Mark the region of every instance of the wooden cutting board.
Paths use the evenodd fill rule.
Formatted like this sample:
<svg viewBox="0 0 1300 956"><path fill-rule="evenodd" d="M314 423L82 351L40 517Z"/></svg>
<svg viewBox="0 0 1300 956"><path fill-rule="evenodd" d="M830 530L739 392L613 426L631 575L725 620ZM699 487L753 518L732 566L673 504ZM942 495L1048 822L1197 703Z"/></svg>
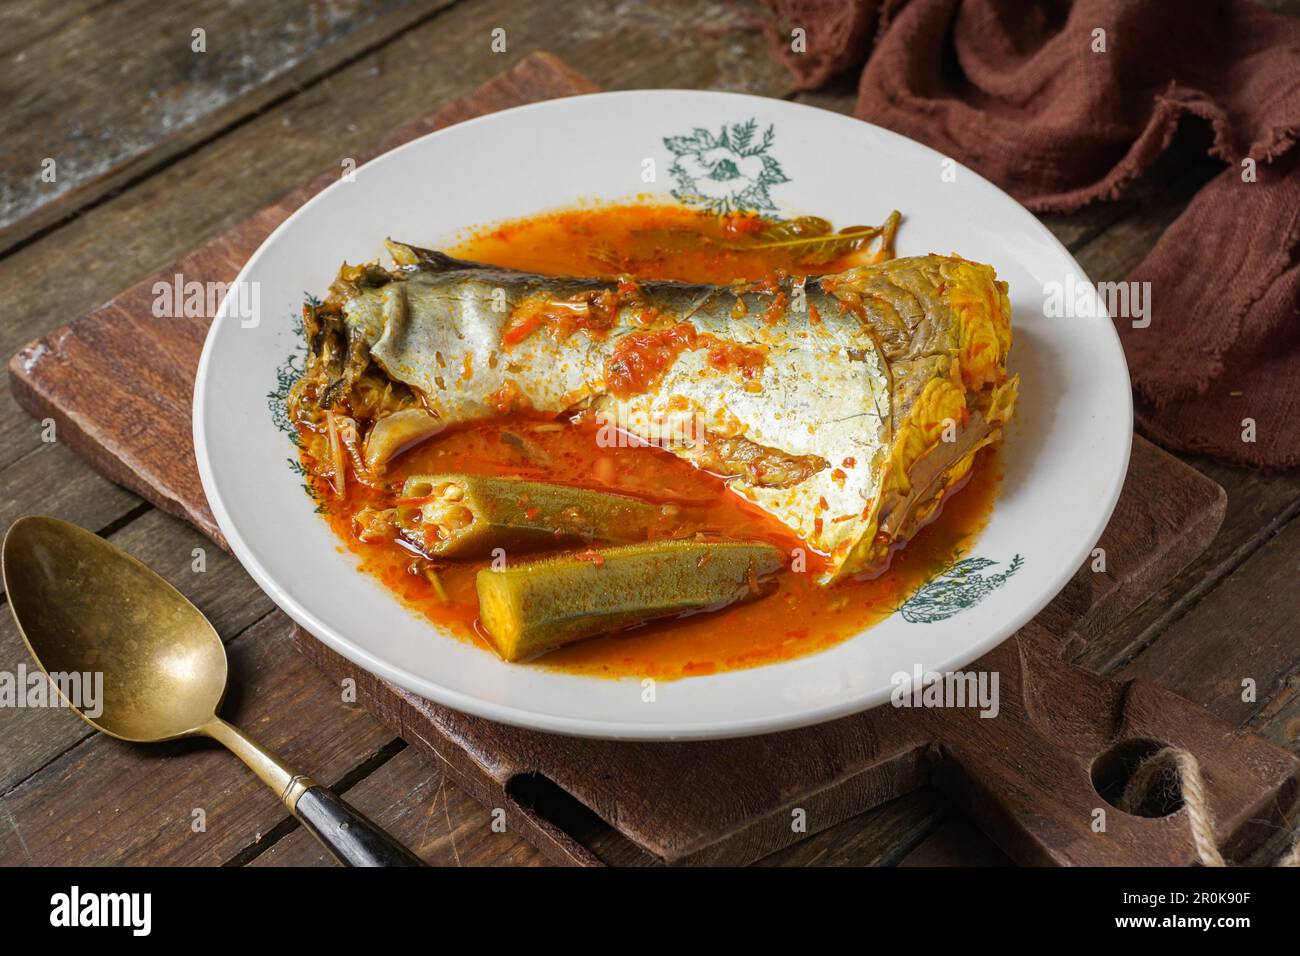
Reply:
<svg viewBox="0 0 1300 956"><path fill-rule="evenodd" d="M356 680L361 703L410 743L444 765L456 780L488 806L505 808L512 823L556 861L589 865L603 862L592 846L620 862L746 863L928 783L952 796L1016 861L1043 864L1188 864L1195 861L1183 809L1158 817L1129 815L1106 802L1139 755L1164 742L1188 748L1200 761L1226 850L1242 857L1272 831L1296 799L1300 761L1257 738L1237 735L1203 709L1144 680L1119 685L1066 662L1194 558L1212 539L1224 516L1225 498L1217 484L1136 436L1130 472L1113 520L1099 543L1107 551L1106 573L1083 569L1030 625L969 669L1000 674L1000 713L985 720L973 709L878 709L812 728L740 740L699 743L637 744L561 737L493 724L419 699L359 669L301 630L296 636L301 652L332 676ZM104 305L21 350L8 365L16 399L36 417L55 419L59 436L101 472L224 544L202 493L193 454L189 417L194 375L209 320L153 317L153 284L180 274L189 280L229 282L271 229L339 174L332 169ZM395 133L370 155L465 118L528 102L592 91L594 86L553 57L536 53L462 99ZM601 840L582 842L593 821L603 821Z"/></svg>

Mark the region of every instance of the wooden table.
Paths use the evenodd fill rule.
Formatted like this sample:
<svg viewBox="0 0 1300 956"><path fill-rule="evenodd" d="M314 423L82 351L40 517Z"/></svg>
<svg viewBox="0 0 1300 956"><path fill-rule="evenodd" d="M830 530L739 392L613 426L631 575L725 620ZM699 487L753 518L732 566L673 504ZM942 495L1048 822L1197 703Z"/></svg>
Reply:
<svg viewBox="0 0 1300 956"><path fill-rule="evenodd" d="M6 356L219 233L306 179L537 50L554 50L606 89L681 85L789 97L789 81L752 28L761 11L749 2L602 3L585 0L524 4L498 0L382 0L334 3L327 17L318 3L18 0L0 8L0 40L8 101L0 122L0 351ZM0 527L28 511L54 514L96 530L157 568L206 611L229 644L236 689L227 711L289 761L330 784L434 864L541 864L541 855L514 833L493 830L493 816L321 676L294 651L282 619L238 564L193 530L97 475L16 406L7 391L0 393ZM317 846L233 757L198 742L144 750L92 735L66 710L0 709L0 864L328 864ZM1114 677L1145 676L1289 750L1300 752L1300 470L1264 476L1200 459L1186 459L1228 489L1228 512L1220 534L1201 558L1084 653L1078 664ZM989 864L1007 860L935 792L923 790L838 825L764 861L779 864ZM1097 282L1123 279L1215 169L1208 161L1188 171L1154 176L1125 202L1043 219ZM0 616L0 670L14 671L27 659L9 614ZM848 112L855 97L848 81L796 100ZM49 795L73 786L99 796L58 817L45 809ZM506 29L507 51L492 52L492 30ZM1268 6L1300 13L1300 0L1271 0ZM206 53L192 52L194 30L203 29ZM1258 693L1243 701L1242 682L1249 677ZM54 182L41 176L53 159Z"/></svg>

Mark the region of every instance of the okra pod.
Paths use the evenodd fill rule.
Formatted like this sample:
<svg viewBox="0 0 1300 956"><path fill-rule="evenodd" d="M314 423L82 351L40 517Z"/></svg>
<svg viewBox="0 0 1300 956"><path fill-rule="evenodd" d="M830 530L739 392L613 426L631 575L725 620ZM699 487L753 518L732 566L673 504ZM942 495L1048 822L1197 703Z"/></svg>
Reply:
<svg viewBox="0 0 1300 956"><path fill-rule="evenodd" d="M643 541L656 529L670 527L679 509L671 505L658 505L629 496L532 481L461 474L411 476L404 484L402 495L405 504L418 506L425 547L429 554L441 557L469 558L487 556L496 548L519 551L552 548L574 543Z"/></svg>
<svg viewBox="0 0 1300 956"><path fill-rule="evenodd" d="M784 565L781 549L756 541L665 540L598 549L580 554L571 553L478 572L476 580L480 621L499 654L507 661L522 660L575 641L661 617L719 608L760 594L759 580Z"/></svg>

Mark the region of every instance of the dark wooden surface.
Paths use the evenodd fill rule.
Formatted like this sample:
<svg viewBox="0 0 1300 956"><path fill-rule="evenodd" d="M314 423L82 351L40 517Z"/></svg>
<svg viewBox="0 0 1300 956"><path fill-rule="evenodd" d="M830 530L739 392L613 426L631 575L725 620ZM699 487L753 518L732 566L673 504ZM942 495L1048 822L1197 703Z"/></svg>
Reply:
<svg viewBox="0 0 1300 956"><path fill-rule="evenodd" d="M915 713L886 708L805 730L740 741L666 745L583 741L503 727L431 704L375 678L328 650L302 629L292 631L300 651L340 684L351 681L364 708L424 755L555 862L584 865L612 863L735 864L752 862L933 782L1017 860L1033 863L1187 864L1195 859L1181 815L1149 820L1120 814L1105 830L1093 831L1093 812L1101 803L1088 772L1093 760L1132 736L1178 743L1199 757L1225 838L1246 854L1283 821L1300 761L1256 737L1235 737L1223 723L1150 683L1116 684L1065 664L1206 548L1223 520L1226 498L1217 483L1137 437L1116 516L1099 543L1109 560L1105 574L1084 567L1032 627L972 667L1003 677L999 717L987 723L970 709ZM196 281L228 281L270 230L337 174L330 170L92 312L23 348L10 362L11 384L22 405L37 418L52 420L65 441L96 468L214 537L218 536L194 472L188 407L206 319L178 321L151 315L152 286L177 273ZM388 137L384 149L460 119L538 99L589 92L594 86L552 56L534 53L480 87ZM50 814L30 823L29 814L82 798L58 777L45 777L28 787L14 827L37 830ZM284 622L278 613L263 620L270 630ZM802 814L803 829L792 827L792 814Z"/></svg>
<svg viewBox="0 0 1300 956"><path fill-rule="evenodd" d="M5 132L0 247L0 290L8 306L0 328L0 345L6 354L76 317L239 222L290 189L541 47L559 51L605 88L674 85L785 95L789 84L748 27L756 11L749 5L680 3L519 5L487 0L442 4L379 4L318 30L294 53L269 57L251 5L172 4L179 27L147 31L159 50L140 71L110 69L136 39L108 29L104 8L86 3L14 3L0 12L6 57L23 53L31 81L17 86L1 121ZM492 815L308 668L289 686L284 677L306 667L268 603L241 571L197 533L94 473L61 442L43 443L41 427L0 394L0 524L30 510L59 514L107 535L161 569L212 616L230 645L239 689L231 713L320 779L340 786L370 816L401 831L434 862L535 863L542 859L515 831L495 832ZM274 863L322 862L316 849L230 757L192 744L145 752L85 732L64 711L0 711L1 860ZM1193 460L1229 492L1224 525L1205 553L1138 609L1119 620L1096 620L1074 650L1076 663L1111 677L1145 676L1210 708L1217 717L1295 751L1300 719L1297 565L1300 561L1300 483L1296 472L1266 476ZM987 862L1001 858L955 805L929 788L838 824L764 861L785 864ZM1122 279L1213 170L1195 163L1186 171L1155 177L1127 201L1047 223L1097 280ZM245 86L203 72L190 52L190 25L209 18L226 29L209 29L209 52L217 36L277 71ZM80 68L98 79L82 90L95 124L55 104L71 30L97 39L77 49ZM52 830L43 798L71 788L98 782L104 798ZM0 618L0 667L12 670L23 656L10 620ZM850 84L799 99L835 109L851 108ZM170 123L141 120L142 107L161 98L183 104ZM41 158L61 158L59 184L39 182ZM507 29L508 52L490 53L490 30ZM192 549L207 547L207 571L192 571ZM104 166L79 171L77 156L92 156ZM205 810L207 829L193 832L194 810ZM306 3L280 13L309 20ZM1249 677L1257 696L1243 701L1240 687Z"/></svg>
<svg viewBox="0 0 1300 956"><path fill-rule="evenodd" d="M211 317L158 318L152 314L153 286L181 274L188 281L229 284L262 241L295 210L338 178L337 169L327 169L156 273L149 274L75 322L57 328L21 349L9 362L12 395L36 419L53 421L59 440L75 450L97 470L167 512L187 520L224 547L222 536L203 494L192 443L191 406L195 375ZM549 54L535 52L473 91L379 139L352 157L358 166L379 154L429 132L490 111L531 102L596 91L598 87Z"/></svg>

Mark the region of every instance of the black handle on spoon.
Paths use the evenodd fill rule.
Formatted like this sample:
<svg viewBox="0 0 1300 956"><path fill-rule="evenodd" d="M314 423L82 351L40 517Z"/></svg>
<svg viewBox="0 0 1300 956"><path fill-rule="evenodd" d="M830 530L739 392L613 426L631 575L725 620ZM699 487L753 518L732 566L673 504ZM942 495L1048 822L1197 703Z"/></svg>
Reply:
<svg viewBox="0 0 1300 956"><path fill-rule="evenodd" d="M300 822L345 866L370 867L416 867L426 865L404 846L330 790L314 784L302 793L293 810Z"/></svg>

